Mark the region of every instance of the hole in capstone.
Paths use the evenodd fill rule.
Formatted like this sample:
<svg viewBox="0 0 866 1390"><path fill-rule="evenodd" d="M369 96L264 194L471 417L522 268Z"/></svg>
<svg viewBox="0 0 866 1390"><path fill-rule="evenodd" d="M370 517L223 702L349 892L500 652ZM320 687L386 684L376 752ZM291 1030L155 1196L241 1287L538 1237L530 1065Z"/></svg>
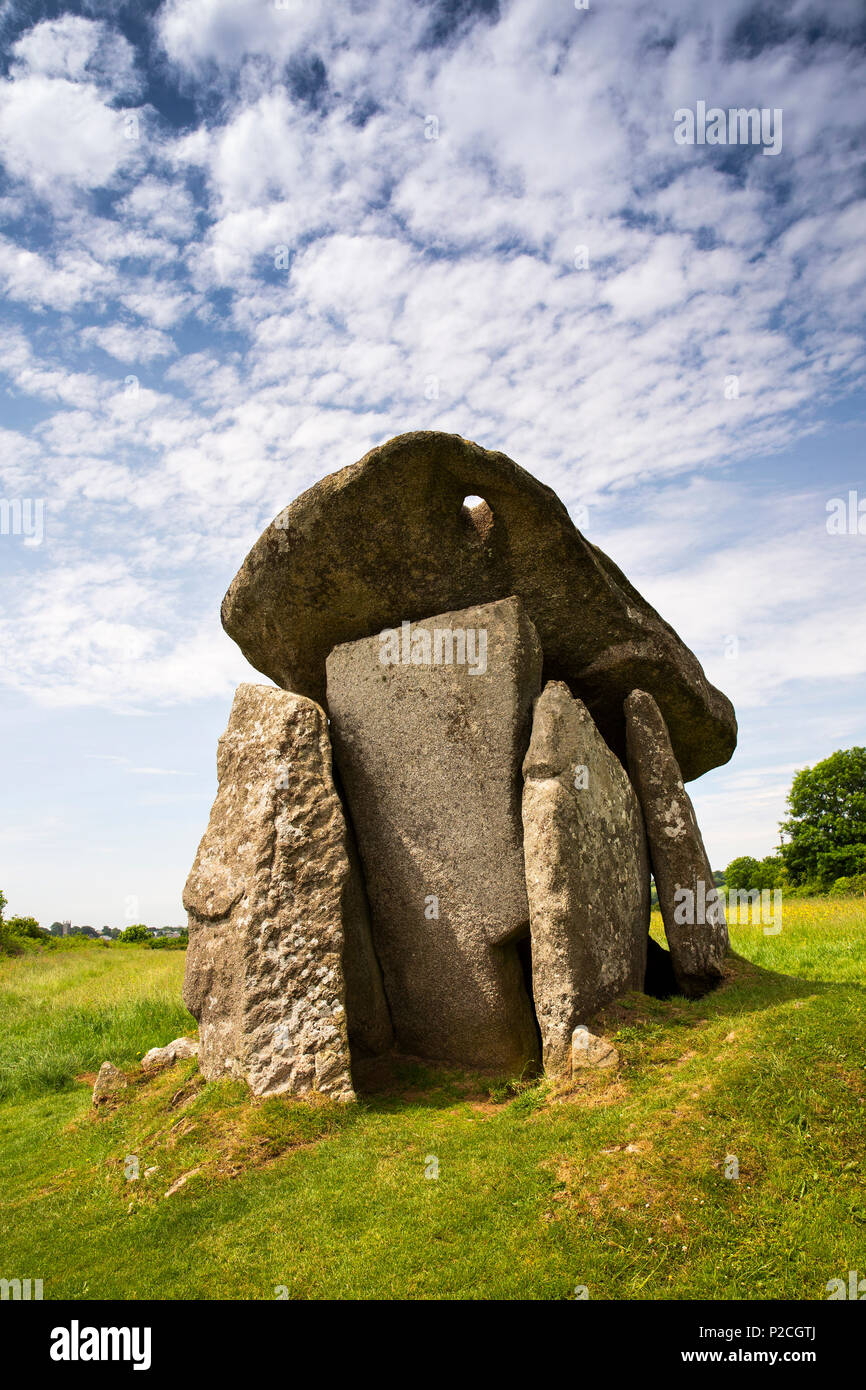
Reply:
<svg viewBox="0 0 866 1390"><path fill-rule="evenodd" d="M462 516L474 529L477 534L482 540L486 539L493 526L494 519L492 510L485 499L476 495L469 495L464 498L461 511Z"/></svg>

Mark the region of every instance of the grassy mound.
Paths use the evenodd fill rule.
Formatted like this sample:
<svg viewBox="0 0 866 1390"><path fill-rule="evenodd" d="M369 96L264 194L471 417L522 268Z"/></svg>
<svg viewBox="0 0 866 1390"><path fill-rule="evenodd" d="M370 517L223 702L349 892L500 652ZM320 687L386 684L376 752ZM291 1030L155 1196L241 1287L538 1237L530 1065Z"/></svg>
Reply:
<svg viewBox="0 0 866 1390"><path fill-rule="evenodd" d="M600 1020L620 1051L620 1067L567 1086L480 1075L389 1058L361 1068L358 1105L252 1098L239 1082L203 1085L194 1061L146 1077L135 1065L145 1050L194 1028L180 1001L183 954L97 948L0 963L0 1002L7 1025L0 1047L0 1240L6 1277L44 1278L45 1298L572 1298L582 1285L591 1298L826 1298L826 1282L866 1266L866 1076L866 1013L866 905L860 902L786 904L782 933L767 937L759 925L731 929L735 952L726 986L702 1002L629 995ZM89 1101L94 1072L106 1056L128 1071L131 1084L108 1109L95 1113Z"/></svg>

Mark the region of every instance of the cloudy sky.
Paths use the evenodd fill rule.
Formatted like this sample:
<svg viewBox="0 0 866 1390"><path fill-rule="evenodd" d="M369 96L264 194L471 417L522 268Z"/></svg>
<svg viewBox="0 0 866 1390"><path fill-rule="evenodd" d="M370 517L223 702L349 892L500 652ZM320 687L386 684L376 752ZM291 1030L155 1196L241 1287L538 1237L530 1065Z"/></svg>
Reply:
<svg viewBox="0 0 866 1390"><path fill-rule="evenodd" d="M7 504L0 543L3 731L0 879L13 911L94 924L182 921L181 890L215 790L215 749L237 681L258 678L219 626L220 598L258 532L299 491L396 433L420 427L454 431L506 452L557 490L578 521L680 633L738 708L742 740L732 763L691 785L713 864L772 850L793 770L866 738L866 534L828 532L828 502L866 500L864 356L866 197L862 164L866 27L861 0L824 4L681 0L375 0L79 0L78 5L4 0L0 89L3 327L0 343L0 496ZM678 144L674 112L698 106L780 110L782 150L766 156L761 144Z"/></svg>

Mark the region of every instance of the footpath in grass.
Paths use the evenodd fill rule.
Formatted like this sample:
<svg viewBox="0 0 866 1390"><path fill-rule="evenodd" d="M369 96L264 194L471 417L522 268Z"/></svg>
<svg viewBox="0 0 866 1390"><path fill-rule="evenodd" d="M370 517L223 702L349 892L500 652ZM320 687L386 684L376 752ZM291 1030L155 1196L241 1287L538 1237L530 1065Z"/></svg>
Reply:
<svg viewBox="0 0 866 1390"><path fill-rule="evenodd" d="M735 955L725 987L702 1001L626 997L600 1020L620 1050L620 1067L569 1089L432 1068L403 1059L367 1065L357 1106L252 1098L238 1082L204 1085L193 1061L145 1078L135 1065L144 1051L194 1027L180 1000L184 955L114 947L28 957L0 963L0 1008L5 1023L0 1051L0 1247L4 1277L43 1278L45 1298L574 1298L576 1289L598 1299L827 1298L827 1281L866 1269L866 1016L866 903L786 904L782 933L767 937L759 925L731 929ZM89 1103L93 1074L106 1055L127 1070L131 1083L113 1108L96 1114Z"/></svg>

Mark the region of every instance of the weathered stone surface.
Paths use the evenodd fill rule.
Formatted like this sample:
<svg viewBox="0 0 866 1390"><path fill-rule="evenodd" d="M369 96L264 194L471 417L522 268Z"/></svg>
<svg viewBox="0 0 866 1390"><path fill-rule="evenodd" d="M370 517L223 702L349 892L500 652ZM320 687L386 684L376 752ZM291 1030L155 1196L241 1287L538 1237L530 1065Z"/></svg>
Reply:
<svg viewBox="0 0 866 1390"><path fill-rule="evenodd" d="M641 811L625 771L600 734L583 702L573 697L565 684L551 681L535 704L530 745L523 766L525 782L523 796L524 851L531 926L533 990L546 1072L567 1075L570 1071L574 1027L586 1022L603 1005L627 990L644 988L649 917L649 866Z"/></svg>
<svg viewBox="0 0 866 1390"><path fill-rule="evenodd" d="M613 1044L603 1037L592 1033L585 1026L581 1025L574 1030L571 1043L571 1067L572 1073L585 1068L610 1068L618 1065L619 1055Z"/></svg>
<svg viewBox="0 0 866 1390"><path fill-rule="evenodd" d="M97 1106L116 1096L118 1092L126 1088L128 1084L125 1074L107 1059L102 1063L97 1076L92 1095L92 1103Z"/></svg>
<svg viewBox="0 0 866 1390"><path fill-rule="evenodd" d="M696 997L717 985L723 977L723 960L728 947L728 933L724 915L690 798L686 792L663 716L653 696L636 688L625 701L629 772L644 812L650 855L677 988L684 994Z"/></svg>
<svg viewBox="0 0 866 1390"><path fill-rule="evenodd" d="M603 553L584 539L553 492L501 453L489 451L456 435L425 431L402 435L371 451L359 462L324 478L285 509L259 538L230 587L223 604L223 624L253 665L283 687L323 700L325 658L335 645L376 634L381 628L518 594L537 630L544 654L545 678L563 678L587 704L604 736L624 758L623 700L635 686L653 692L664 714L686 780L730 759L736 742L736 723L731 703L707 681L697 659ZM486 499L471 511L462 504L468 494Z"/></svg>
<svg viewBox="0 0 866 1390"><path fill-rule="evenodd" d="M414 1054L476 1066L518 1069L537 1056L537 1034L515 944L528 927L520 816L520 765L528 738L532 700L539 689L541 658L536 635L518 600L512 598L414 623L406 646L407 664L382 664L395 651L378 636L336 647L327 661L328 696L335 753L363 860L375 941L399 1046ZM435 664L437 629L439 655L444 657L449 639L459 656L459 633L475 633L472 661ZM481 667L482 633L487 633L484 671ZM428 643L430 664L423 664Z"/></svg>
<svg viewBox="0 0 866 1390"><path fill-rule="evenodd" d="M197 1057L199 1050L199 1042L187 1037L181 1037L162 1047L156 1047L149 1050L142 1059L142 1069L149 1070L173 1064L177 1061Z"/></svg>
<svg viewBox="0 0 866 1390"><path fill-rule="evenodd" d="M330 744L325 713L313 701L284 691L246 684L239 687L218 753L219 790L183 896L191 927L183 998L200 1025L199 1067L208 1079L229 1073L246 1079L256 1094L323 1092L342 1100L352 1099L343 960L345 934L344 907L350 870L345 819L332 777ZM375 981L366 988L373 997Z"/></svg>

